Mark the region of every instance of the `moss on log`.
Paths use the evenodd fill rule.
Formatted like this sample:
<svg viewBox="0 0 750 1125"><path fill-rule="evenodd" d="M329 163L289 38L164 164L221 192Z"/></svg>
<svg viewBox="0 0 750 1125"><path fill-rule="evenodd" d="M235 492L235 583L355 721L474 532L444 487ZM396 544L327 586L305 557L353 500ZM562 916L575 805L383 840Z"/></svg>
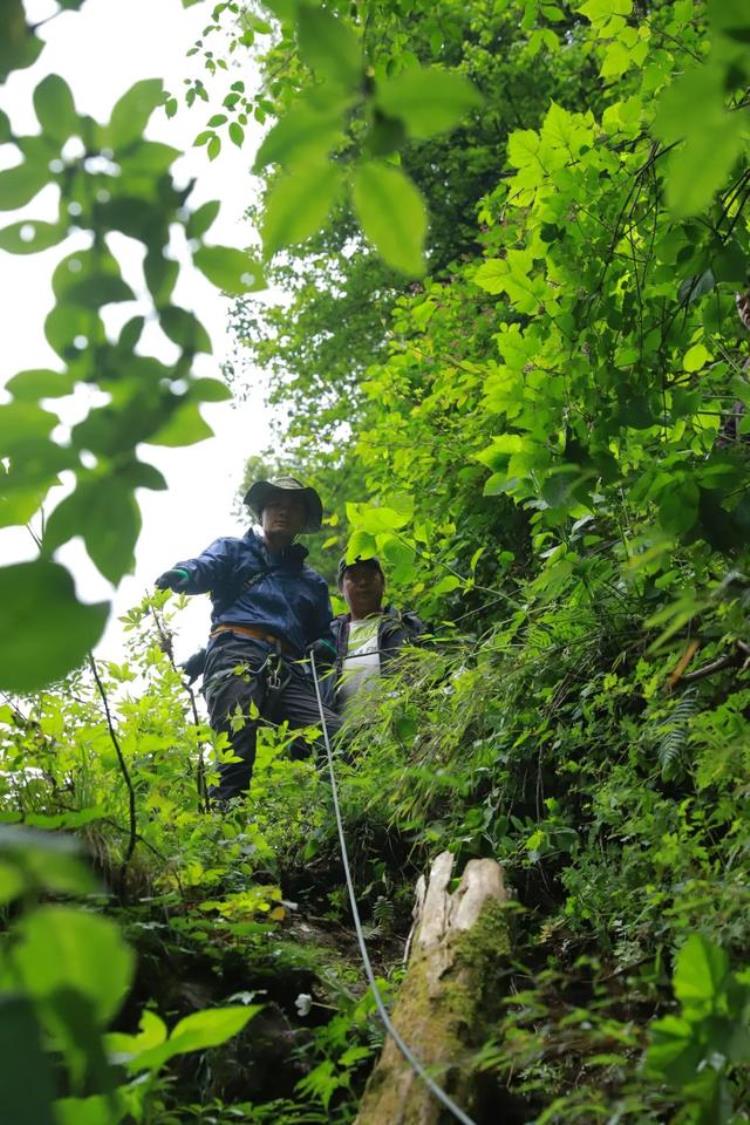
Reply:
<svg viewBox="0 0 750 1125"><path fill-rule="evenodd" d="M475 1080L471 1060L474 1051L484 1038L483 1001L499 969L507 963L510 947L507 913L502 907L507 898L501 866L489 859L469 861L456 892L448 892L455 857L445 851L433 863L428 885L421 878L417 887L416 921L409 965L392 1014L393 1024L435 1081L469 1114L475 1101ZM363 1094L356 1125L435 1125L450 1118L389 1037Z"/></svg>

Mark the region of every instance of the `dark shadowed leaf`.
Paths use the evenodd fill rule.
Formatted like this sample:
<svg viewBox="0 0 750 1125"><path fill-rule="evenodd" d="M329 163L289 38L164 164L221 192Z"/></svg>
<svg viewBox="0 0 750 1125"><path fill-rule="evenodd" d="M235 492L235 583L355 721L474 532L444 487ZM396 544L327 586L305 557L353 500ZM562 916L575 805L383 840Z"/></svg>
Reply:
<svg viewBox="0 0 750 1125"><path fill-rule="evenodd" d="M78 119L72 94L68 85L59 75L51 74L45 77L36 88L33 95L34 107L44 135L62 145L78 130Z"/></svg>
<svg viewBox="0 0 750 1125"><path fill-rule="evenodd" d="M52 512L47 522L44 538L45 550L52 551L78 534L82 536L89 556L103 575L115 584L134 567L134 549L141 526L140 512L131 489L118 477L105 477L81 481L73 493L64 499Z"/></svg>
<svg viewBox="0 0 750 1125"><path fill-rule="evenodd" d="M167 422L156 432L147 439L149 444L173 447L193 444L213 436L213 432L201 415L198 407L195 403L187 402L177 408Z"/></svg>
<svg viewBox="0 0 750 1125"><path fill-rule="evenodd" d="M4 1120L18 1125L56 1125L51 1105L54 1095L54 1086L49 1058L42 1049L41 1032L32 1004L21 996L6 995L0 999L0 1101Z"/></svg>
<svg viewBox="0 0 750 1125"><path fill-rule="evenodd" d="M220 207L220 201L211 201L204 204L191 214L186 224L186 233L188 238L199 238L203 236L211 226L219 213Z"/></svg>
<svg viewBox="0 0 750 1125"><path fill-rule="evenodd" d="M64 567L43 559L0 568L0 635L10 640L0 648L0 687L6 690L24 692L38 690L76 668L99 639L106 623L109 604L83 605L77 600L71 576ZM42 645L38 642L42 633L46 642Z"/></svg>
<svg viewBox="0 0 750 1125"><path fill-rule="evenodd" d="M193 313L179 307L170 305L159 311L161 327L170 340L187 352L204 352L211 353L212 349L210 338L204 327Z"/></svg>

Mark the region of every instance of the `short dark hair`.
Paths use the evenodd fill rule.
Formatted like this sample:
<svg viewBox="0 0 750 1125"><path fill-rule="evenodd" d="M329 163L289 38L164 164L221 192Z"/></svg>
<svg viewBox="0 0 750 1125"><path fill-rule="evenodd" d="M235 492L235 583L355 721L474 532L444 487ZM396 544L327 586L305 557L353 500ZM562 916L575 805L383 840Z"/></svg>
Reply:
<svg viewBox="0 0 750 1125"><path fill-rule="evenodd" d="M339 589L342 588L345 572L350 568L357 565L365 565L377 570L381 575L385 584L385 573L378 557L374 556L364 558L358 557L351 561L347 561L346 555L339 560L337 572L337 584Z"/></svg>

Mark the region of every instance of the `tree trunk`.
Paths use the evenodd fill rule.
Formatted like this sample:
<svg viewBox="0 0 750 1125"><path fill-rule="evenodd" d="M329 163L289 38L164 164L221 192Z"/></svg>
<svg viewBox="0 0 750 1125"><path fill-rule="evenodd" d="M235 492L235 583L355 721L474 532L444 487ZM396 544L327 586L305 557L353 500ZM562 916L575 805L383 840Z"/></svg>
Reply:
<svg viewBox="0 0 750 1125"><path fill-rule="evenodd" d="M410 936L411 952L408 969L392 1014L393 1024L424 1067L452 1099L470 1115L477 1098L470 1058L486 1036L482 1026L483 999L496 971L510 953L508 925L503 905L507 898L502 870L494 860L469 860L455 893L447 892L455 858L446 851L437 857L431 868L429 884L421 877L416 887L415 925ZM432 1125L452 1119L387 1035L383 1051L368 1082L360 1106L356 1125Z"/></svg>

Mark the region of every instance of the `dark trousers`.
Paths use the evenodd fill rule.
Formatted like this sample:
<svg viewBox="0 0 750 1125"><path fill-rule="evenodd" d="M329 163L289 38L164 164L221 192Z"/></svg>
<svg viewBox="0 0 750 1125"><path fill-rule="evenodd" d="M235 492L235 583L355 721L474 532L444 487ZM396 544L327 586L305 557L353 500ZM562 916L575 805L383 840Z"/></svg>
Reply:
<svg viewBox="0 0 750 1125"><path fill-rule="evenodd" d="M213 799L225 800L248 790L255 760L257 727L260 722L279 724L286 721L293 730L320 724L320 715L312 677L301 665L286 658L279 658L271 647L258 640L225 633L213 640L208 647L204 675L204 691L212 729L228 734L232 750L241 761L219 764L220 782L210 795ZM331 738L339 729L342 719L328 707L324 706L326 725ZM310 751L301 740L294 748L295 755L304 756ZM251 719L250 712L253 702L259 711L258 717Z"/></svg>

